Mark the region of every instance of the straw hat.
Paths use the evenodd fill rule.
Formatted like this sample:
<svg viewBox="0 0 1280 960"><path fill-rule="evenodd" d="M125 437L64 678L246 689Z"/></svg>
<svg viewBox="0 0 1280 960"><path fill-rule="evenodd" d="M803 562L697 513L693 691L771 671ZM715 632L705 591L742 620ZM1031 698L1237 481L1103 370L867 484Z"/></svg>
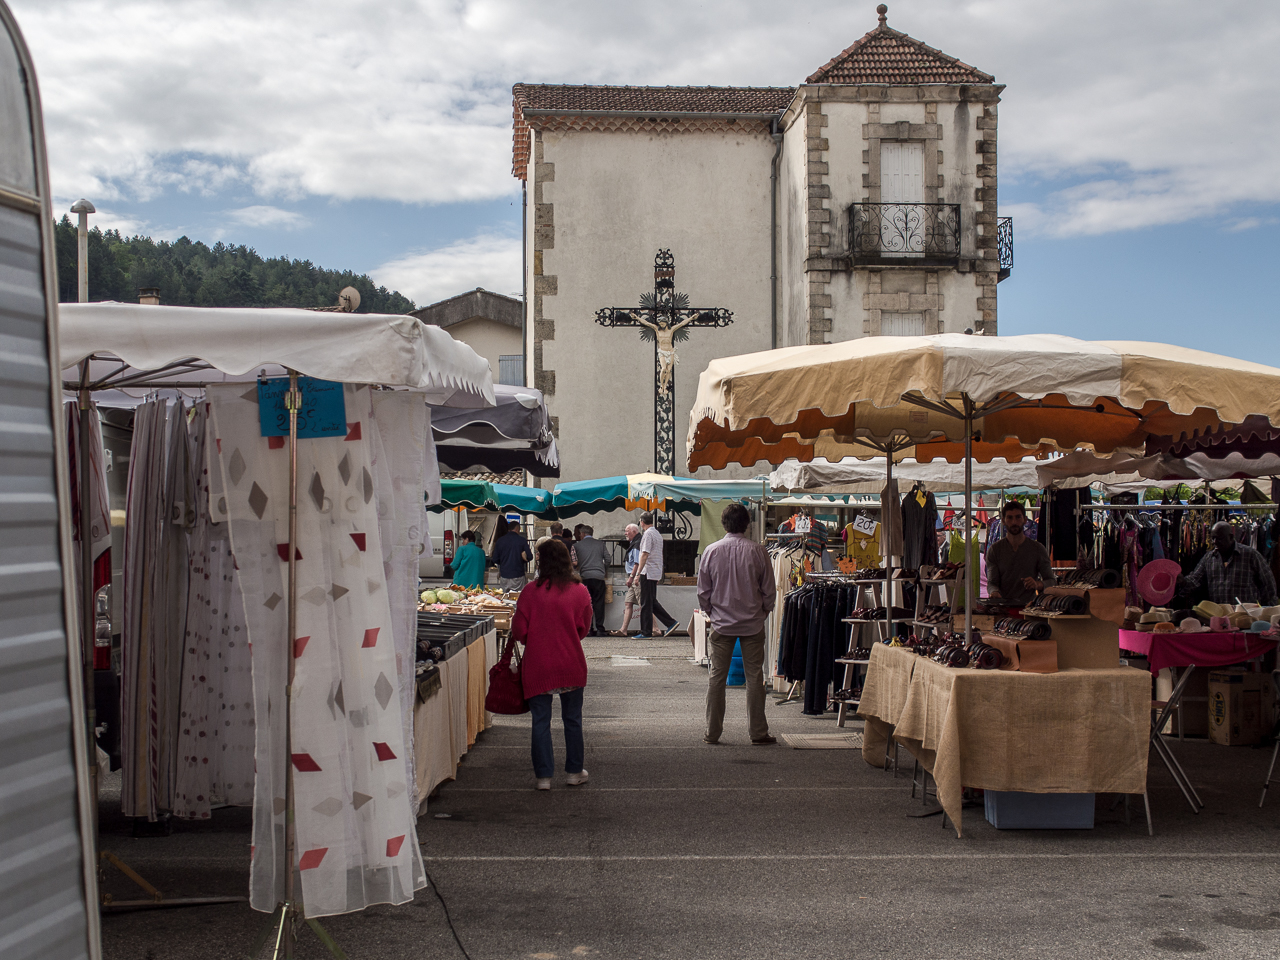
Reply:
<svg viewBox="0 0 1280 960"><path fill-rule="evenodd" d="M1196 617L1184 618L1179 624L1180 632L1185 633L1196 633L1207 632L1207 628Z"/></svg>
<svg viewBox="0 0 1280 960"><path fill-rule="evenodd" d="M1250 629L1254 621L1252 616L1247 613L1233 613L1229 618L1233 628L1240 630L1246 630Z"/></svg>
<svg viewBox="0 0 1280 960"><path fill-rule="evenodd" d="M1140 617L1140 623L1151 624L1163 622L1170 622L1172 618L1169 611L1160 609L1152 609Z"/></svg>
<svg viewBox="0 0 1280 960"><path fill-rule="evenodd" d="M1141 619L1144 612L1142 608L1138 606L1125 606L1123 614L1123 620L1137 622Z"/></svg>
<svg viewBox="0 0 1280 960"><path fill-rule="evenodd" d="M1214 602L1205 600L1198 604L1193 608L1193 612L1205 618L1226 616L1230 613L1230 609Z"/></svg>

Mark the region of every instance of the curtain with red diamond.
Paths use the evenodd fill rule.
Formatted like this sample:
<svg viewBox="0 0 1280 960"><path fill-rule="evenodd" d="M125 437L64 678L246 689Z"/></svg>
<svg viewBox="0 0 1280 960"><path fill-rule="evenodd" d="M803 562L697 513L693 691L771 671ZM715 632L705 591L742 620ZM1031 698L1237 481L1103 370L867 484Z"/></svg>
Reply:
<svg viewBox="0 0 1280 960"><path fill-rule="evenodd" d="M284 899L285 869L295 869L304 914L313 917L356 911L374 903L403 903L426 883L406 781L405 742L393 625L374 487L372 392L366 387L345 386L347 435L298 441L297 631L287 638L289 458L288 438L261 437L256 387L212 385L208 391L219 473L210 494L225 502L251 643L256 730L256 774L250 904L268 912ZM295 863L285 864L285 790L287 761L293 769L297 844ZM297 661L293 691L291 756L287 757L283 714L289 642Z"/></svg>

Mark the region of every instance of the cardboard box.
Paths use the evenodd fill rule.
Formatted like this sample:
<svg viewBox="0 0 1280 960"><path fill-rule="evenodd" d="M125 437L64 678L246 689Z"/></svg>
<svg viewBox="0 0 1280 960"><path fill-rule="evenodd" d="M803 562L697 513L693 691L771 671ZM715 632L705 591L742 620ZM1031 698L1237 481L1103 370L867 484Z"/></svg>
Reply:
<svg viewBox="0 0 1280 960"><path fill-rule="evenodd" d="M1058 643L1058 669L1113 669L1119 667L1118 626L1112 622L1092 617L1088 619L1055 618L1050 620L1053 640Z"/></svg>
<svg viewBox="0 0 1280 960"><path fill-rule="evenodd" d="M973 614L972 623L974 629L984 632L990 631L994 629L996 617L992 615L982 614ZM965 617L962 610L960 613L953 615L953 631L963 634L965 622Z"/></svg>
<svg viewBox="0 0 1280 960"><path fill-rule="evenodd" d="M1001 669L1044 674L1055 673L1059 669L1058 658L1058 646L1055 640L1034 641L1013 639L984 634L983 641L1000 650L1006 659Z"/></svg>
<svg viewBox="0 0 1280 960"><path fill-rule="evenodd" d="M1209 701L1208 710L1209 738L1212 742L1224 745L1256 745L1262 740L1261 707L1264 675L1236 670L1209 671L1208 680Z"/></svg>

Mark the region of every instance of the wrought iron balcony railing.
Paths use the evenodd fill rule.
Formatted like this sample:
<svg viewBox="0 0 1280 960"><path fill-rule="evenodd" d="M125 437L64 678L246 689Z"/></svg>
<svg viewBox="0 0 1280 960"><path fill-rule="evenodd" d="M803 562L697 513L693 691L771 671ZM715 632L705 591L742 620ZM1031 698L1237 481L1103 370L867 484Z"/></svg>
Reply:
<svg viewBox="0 0 1280 960"><path fill-rule="evenodd" d="M926 261L951 263L958 260L960 253L961 216L959 204L929 203L880 203L860 202L849 207L850 235L850 248L854 262L906 259L916 258Z"/></svg>
<svg viewBox="0 0 1280 960"><path fill-rule="evenodd" d="M999 269L998 280L1002 280L1010 275L1013 264L1013 230L1012 217L1003 217L997 219L997 241L999 260Z"/></svg>

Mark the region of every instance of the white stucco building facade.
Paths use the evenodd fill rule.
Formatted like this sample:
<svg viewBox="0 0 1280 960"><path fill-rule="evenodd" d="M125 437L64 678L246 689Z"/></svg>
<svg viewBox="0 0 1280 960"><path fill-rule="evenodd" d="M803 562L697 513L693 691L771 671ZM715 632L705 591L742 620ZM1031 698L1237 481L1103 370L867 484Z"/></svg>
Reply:
<svg viewBox="0 0 1280 960"><path fill-rule="evenodd" d="M674 460L683 465L685 428L699 373L716 357L875 335L951 332L996 333L996 284L1011 268L1011 227L997 218L996 115L1002 87L986 74L886 26L883 10L880 25L794 88L514 86L514 175L525 183L526 383L543 391L558 432L563 482L654 469L654 346L634 327L603 327L595 321L601 308L636 306L654 287L654 255L668 249L675 260L675 290L688 296L689 307L729 309L734 321L723 329L694 327L676 347Z"/></svg>

